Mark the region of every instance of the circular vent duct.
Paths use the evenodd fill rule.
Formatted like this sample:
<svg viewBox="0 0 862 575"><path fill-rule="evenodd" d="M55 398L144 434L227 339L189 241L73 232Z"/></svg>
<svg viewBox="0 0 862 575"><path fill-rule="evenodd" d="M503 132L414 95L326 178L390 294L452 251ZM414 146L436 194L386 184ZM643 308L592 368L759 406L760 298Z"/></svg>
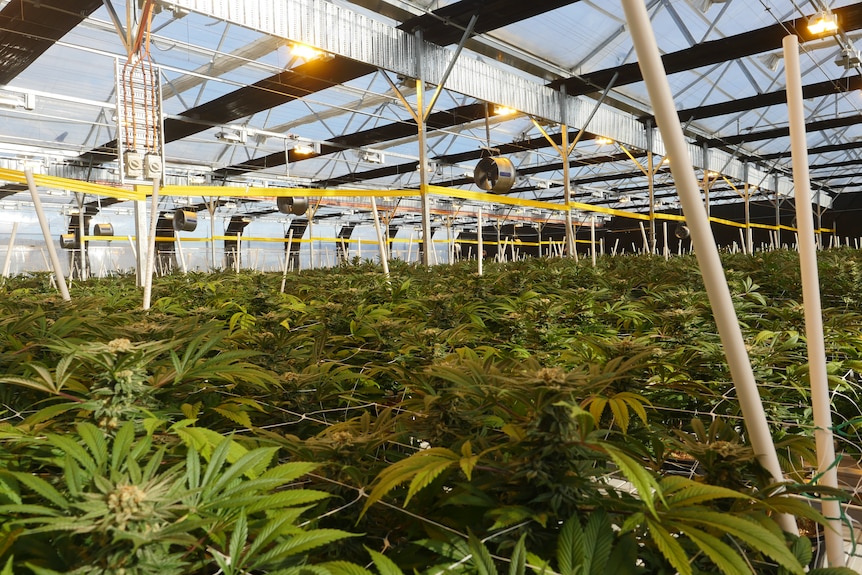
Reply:
<svg viewBox="0 0 862 575"><path fill-rule="evenodd" d="M174 212L173 223L173 227L175 231L181 231L190 232L196 230L198 218L196 212L189 210L177 210Z"/></svg>
<svg viewBox="0 0 862 575"><path fill-rule="evenodd" d="M60 247L64 249L78 249L80 245L75 233L68 233L66 234L60 234Z"/></svg>
<svg viewBox="0 0 862 575"><path fill-rule="evenodd" d="M690 231L689 227L682 222L679 222L676 227L674 234L676 238L680 239L680 240L688 238L690 235Z"/></svg>
<svg viewBox="0 0 862 575"><path fill-rule="evenodd" d="M113 236L114 232L112 224L108 223L100 223L94 225L94 236Z"/></svg>
<svg viewBox="0 0 862 575"><path fill-rule="evenodd" d="M293 197L277 197L277 205L279 212L287 214L300 215L304 215L308 209L308 202L307 198Z"/></svg>
<svg viewBox="0 0 862 575"><path fill-rule="evenodd" d="M515 169L511 161L507 158L495 156L486 156L480 160L474 171L474 181L478 187L486 191L497 193L504 193L510 190L514 184L516 175Z"/></svg>

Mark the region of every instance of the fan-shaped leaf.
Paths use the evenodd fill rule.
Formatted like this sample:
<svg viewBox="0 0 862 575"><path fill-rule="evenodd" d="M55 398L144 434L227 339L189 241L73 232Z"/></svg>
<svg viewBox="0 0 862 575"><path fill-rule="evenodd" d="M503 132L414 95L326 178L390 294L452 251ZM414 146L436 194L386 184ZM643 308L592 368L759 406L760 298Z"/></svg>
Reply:
<svg viewBox="0 0 862 575"><path fill-rule="evenodd" d="M366 547L367 552L371 555L372 560L380 575L404 575L401 569L390 559L381 553L370 549Z"/></svg>
<svg viewBox="0 0 862 575"><path fill-rule="evenodd" d="M659 550L677 571L681 575L692 575L692 569L688 562L688 557L681 545L663 526L653 519L648 517L647 522L649 533Z"/></svg>
<svg viewBox="0 0 862 575"><path fill-rule="evenodd" d="M669 476L662 479L660 483L667 504L670 508L688 506L718 499L750 499L749 495L723 487L697 482L685 477L677 476Z"/></svg>
<svg viewBox="0 0 862 575"><path fill-rule="evenodd" d="M417 452L405 459L391 465L382 471L375 480L377 484L371 492L363 508L361 515L365 513L367 509L395 487L407 481L412 479L407 500L429 483L447 468L458 461L460 457L449 449L432 447Z"/></svg>
<svg viewBox="0 0 862 575"><path fill-rule="evenodd" d="M493 559L486 546L470 531L468 539L468 544L472 555L473 563L476 568L478 575L499 575Z"/></svg>
<svg viewBox="0 0 862 575"><path fill-rule="evenodd" d="M603 510L599 509L591 514L584 528L585 555L587 560L585 563L583 572L587 575L606 575L605 567L610 556L614 541L614 534L608 516Z"/></svg>
<svg viewBox="0 0 862 575"><path fill-rule="evenodd" d="M578 516L571 516L564 524L559 536L557 546L557 561L559 572L563 575L577 575L583 573L583 568L585 561L586 550L585 535Z"/></svg>
<svg viewBox="0 0 862 575"><path fill-rule="evenodd" d="M346 538L356 536L348 532L336 529L316 529L306 531L295 535L282 543L256 557L253 562L255 566L262 566L304 553L309 550Z"/></svg>
<svg viewBox="0 0 862 575"><path fill-rule="evenodd" d="M662 496L658 484L655 479L645 467L641 464L615 447L605 443L604 448L628 481L634 486L643 502L653 517L656 517L656 510L655 503L656 493L661 498Z"/></svg>
<svg viewBox="0 0 862 575"><path fill-rule="evenodd" d="M526 538L526 534L523 534L513 549L510 559L510 566L508 575L524 575L526 567L526 546L525 542Z"/></svg>
<svg viewBox="0 0 862 575"><path fill-rule="evenodd" d="M6 472L13 476L19 482L46 499L61 509L68 509L69 503L60 492L46 481L34 475L24 472Z"/></svg>
<svg viewBox="0 0 862 575"><path fill-rule="evenodd" d="M691 526L679 525L680 531L693 541L725 575L750 575L751 571L749 567L736 550L712 535Z"/></svg>
<svg viewBox="0 0 862 575"><path fill-rule="evenodd" d="M414 495L427 486L449 468L452 466L453 462L451 458L430 456L425 458L425 465L422 469L417 471L410 484L404 504L406 506Z"/></svg>
<svg viewBox="0 0 862 575"><path fill-rule="evenodd" d="M757 523L742 516L721 513L702 508L692 508L685 510L676 510L670 514L675 519L681 519L690 524L702 525L725 532L740 539L753 548L757 549L793 573L802 574L804 570L782 539L777 538L773 533Z"/></svg>

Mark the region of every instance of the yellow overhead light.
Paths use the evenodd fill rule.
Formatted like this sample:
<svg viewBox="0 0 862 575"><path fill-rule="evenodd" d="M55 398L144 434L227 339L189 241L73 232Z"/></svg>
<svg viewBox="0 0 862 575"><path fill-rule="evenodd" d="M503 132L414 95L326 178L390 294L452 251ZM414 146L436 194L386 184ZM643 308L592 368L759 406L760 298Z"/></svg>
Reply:
<svg viewBox="0 0 862 575"><path fill-rule="evenodd" d="M312 143L306 144L302 143L300 144L296 144L293 148L294 153L298 155L306 156L318 153L318 148Z"/></svg>
<svg viewBox="0 0 862 575"><path fill-rule="evenodd" d="M494 105L494 115L501 116L507 116L516 114L518 111L510 107Z"/></svg>
<svg viewBox="0 0 862 575"><path fill-rule="evenodd" d="M614 140L608 137L603 136L599 136L595 138L595 144L600 146L613 144Z"/></svg>
<svg viewBox="0 0 862 575"><path fill-rule="evenodd" d="M838 21L837 14L824 10L810 18L807 27L809 32L814 35L824 35L829 33L833 33L838 30Z"/></svg>
<svg viewBox="0 0 862 575"><path fill-rule="evenodd" d="M318 49L308 45L299 43L293 43L291 46L291 54L296 57L301 58L307 61L319 58L324 55L324 52Z"/></svg>

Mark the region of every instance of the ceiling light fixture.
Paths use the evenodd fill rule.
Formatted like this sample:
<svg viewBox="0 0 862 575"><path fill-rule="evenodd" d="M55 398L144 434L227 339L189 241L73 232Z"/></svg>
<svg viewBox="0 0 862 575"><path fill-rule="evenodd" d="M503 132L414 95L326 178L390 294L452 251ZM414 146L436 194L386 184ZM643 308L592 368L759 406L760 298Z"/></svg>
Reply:
<svg viewBox="0 0 862 575"><path fill-rule="evenodd" d="M215 133L215 138L220 141L231 144L245 144L247 139L247 132L244 130L223 130Z"/></svg>
<svg viewBox="0 0 862 575"><path fill-rule="evenodd" d="M34 110L36 106L36 98L34 94L28 92L19 95L17 94L10 94L4 93L0 94L0 108L11 109L17 109L22 108L28 110Z"/></svg>
<svg viewBox="0 0 862 575"><path fill-rule="evenodd" d="M495 116L508 116L516 114L518 112L513 108L502 106L495 105L493 111Z"/></svg>
<svg viewBox="0 0 862 575"><path fill-rule="evenodd" d="M835 64L842 67L846 70L854 69L855 68L862 64L862 60L860 57L859 51L851 46L843 47L838 57L835 61Z"/></svg>
<svg viewBox="0 0 862 575"><path fill-rule="evenodd" d="M608 137L603 136L599 136L594 139L595 144L599 146L609 145L614 143L614 140Z"/></svg>
<svg viewBox="0 0 862 575"><path fill-rule="evenodd" d="M306 44L298 43L293 43L290 48L291 54L295 57L308 61L322 58L328 55L327 53L321 50Z"/></svg>
<svg viewBox="0 0 862 575"><path fill-rule="evenodd" d="M810 18L809 19L807 28L810 33L818 36L833 33L838 30L838 20L837 15L827 10L823 10Z"/></svg>
<svg viewBox="0 0 862 575"><path fill-rule="evenodd" d="M364 162L375 164L385 164L385 155L381 151L375 150L362 150L360 153L360 160Z"/></svg>
<svg viewBox="0 0 862 575"><path fill-rule="evenodd" d="M305 156L309 156L315 154L319 154L319 144L315 143L297 143L293 148L294 153L298 155Z"/></svg>

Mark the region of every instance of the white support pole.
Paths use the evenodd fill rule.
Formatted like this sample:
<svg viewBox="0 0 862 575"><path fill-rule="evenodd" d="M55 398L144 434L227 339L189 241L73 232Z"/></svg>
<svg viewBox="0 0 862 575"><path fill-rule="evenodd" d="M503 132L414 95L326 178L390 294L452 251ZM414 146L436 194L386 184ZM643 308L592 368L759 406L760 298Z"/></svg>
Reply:
<svg viewBox="0 0 862 575"><path fill-rule="evenodd" d="M411 259L412 255L412 251L413 241L415 230L411 230L410 236L408 241L408 245L406 257L406 261L409 263Z"/></svg>
<svg viewBox="0 0 862 575"><path fill-rule="evenodd" d="M147 240L147 255L144 279L144 291L142 308L146 310L150 309L151 303L153 274L154 274L156 250L156 235L158 215L158 205L160 181L158 177L153 179L152 186L151 206L150 210L149 233Z"/></svg>
<svg viewBox="0 0 862 575"><path fill-rule="evenodd" d="M177 254L179 258L181 270L183 274L187 274L187 267L182 248L181 240L179 236L175 234L175 245Z"/></svg>
<svg viewBox="0 0 862 575"><path fill-rule="evenodd" d="M215 237L215 223L216 199L211 197L207 202L207 208L209 216L210 226L209 244L210 260L210 271L212 272L216 270L216 249L214 235Z"/></svg>
<svg viewBox="0 0 862 575"><path fill-rule="evenodd" d="M286 285L286 280L290 263L290 246L292 242L293 230L291 229L288 233L288 238L287 247L285 253L284 265L283 272L282 280L280 289L280 293L284 293Z"/></svg>
<svg viewBox="0 0 862 575"><path fill-rule="evenodd" d="M644 0L622 0L627 22L656 118L669 156L672 160L670 166L690 232L691 238L739 400L745 423L756 457L777 483L784 480L739 324L706 211L701 201L700 191L674 102ZM789 533L799 535L794 517L782 513L776 519L780 526Z"/></svg>
<svg viewBox="0 0 862 575"><path fill-rule="evenodd" d="M241 268L240 262L241 254L241 244L242 232L237 232L236 239L236 247L234 261L234 269L235 273L239 273Z"/></svg>
<svg viewBox="0 0 862 575"><path fill-rule="evenodd" d="M62 297L66 301L70 301L71 299L57 252L52 240L50 228L44 212L31 169L25 169L25 176L39 222L54 271L57 285Z"/></svg>
<svg viewBox="0 0 862 575"><path fill-rule="evenodd" d="M669 260L669 256L668 233L668 224L667 220L662 222L663 228L663 253L665 261Z"/></svg>
<svg viewBox="0 0 862 575"><path fill-rule="evenodd" d="M135 246L135 240L130 234L127 238L130 245L130 247L132 251L132 255L136 262L137 262L138 258L138 254L137 250Z"/></svg>
<svg viewBox="0 0 862 575"><path fill-rule="evenodd" d="M783 44L794 186L796 199L797 239L800 259L807 347L818 466L819 483L829 488L837 488L837 472L830 403L816 252L817 244L814 231L809 172L798 38L794 34L784 37ZM834 497L823 497L821 501L822 510L829 523L825 531L827 558L830 567L844 567L845 561L840 504Z"/></svg>
<svg viewBox="0 0 862 575"><path fill-rule="evenodd" d="M135 255L136 286L142 288L145 282L144 277L146 273L146 264L148 248L148 230L146 214L146 203L142 200L135 200L134 205L135 233L133 251Z"/></svg>
<svg viewBox="0 0 862 575"><path fill-rule="evenodd" d="M639 225L643 240L644 244L644 253L647 253L650 248L649 242L643 221L639 221Z"/></svg>
<svg viewBox="0 0 862 575"><path fill-rule="evenodd" d="M309 269L314 269L315 265L315 254L313 234L313 222L311 217L308 218L309 248Z"/></svg>
<svg viewBox="0 0 862 575"><path fill-rule="evenodd" d="M378 242L379 257L386 280L389 281L390 274L388 260L388 255L386 243L380 222L378 209L375 196L371 196L371 203L375 230Z"/></svg>
<svg viewBox="0 0 862 575"><path fill-rule="evenodd" d="M596 238L596 222L597 224L595 213L591 217L591 256L592 266L596 268L597 261Z"/></svg>
<svg viewBox="0 0 862 575"><path fill-rule="evenodd" d="M19 222L15 221L13 225L7 250L5 257L2 275L4 278L8 278L10 274L10 270L12 255L13 250L17 233Z"/></svg>
<svg viewBox="0 0 862 575"><path fill-rule="evenodd" d="M477 213L477 250L478 272L479 277L483 275L484 246L483 243L483 225L482 208L478 206Z"/></svg>
<svg viewBox="0 0 862 575"><path fill-rule="evenodd" d="M287 248L289 266L287 267L292 270L292 256L291 258L292 251L293 233L293 229L289 229ZM297 268L299 268L300 256L300 250L298 250L296 261L297 261ZM301 243L300 248L301 250Z"/></svg>
<svg viewBox="0 0 862 575"><path fill-rule="evenodd" d="M742 249L743 253L750 253L747 249L747 244L743 228L739 228L740 242L741 247L742 245Z"/></svg>

